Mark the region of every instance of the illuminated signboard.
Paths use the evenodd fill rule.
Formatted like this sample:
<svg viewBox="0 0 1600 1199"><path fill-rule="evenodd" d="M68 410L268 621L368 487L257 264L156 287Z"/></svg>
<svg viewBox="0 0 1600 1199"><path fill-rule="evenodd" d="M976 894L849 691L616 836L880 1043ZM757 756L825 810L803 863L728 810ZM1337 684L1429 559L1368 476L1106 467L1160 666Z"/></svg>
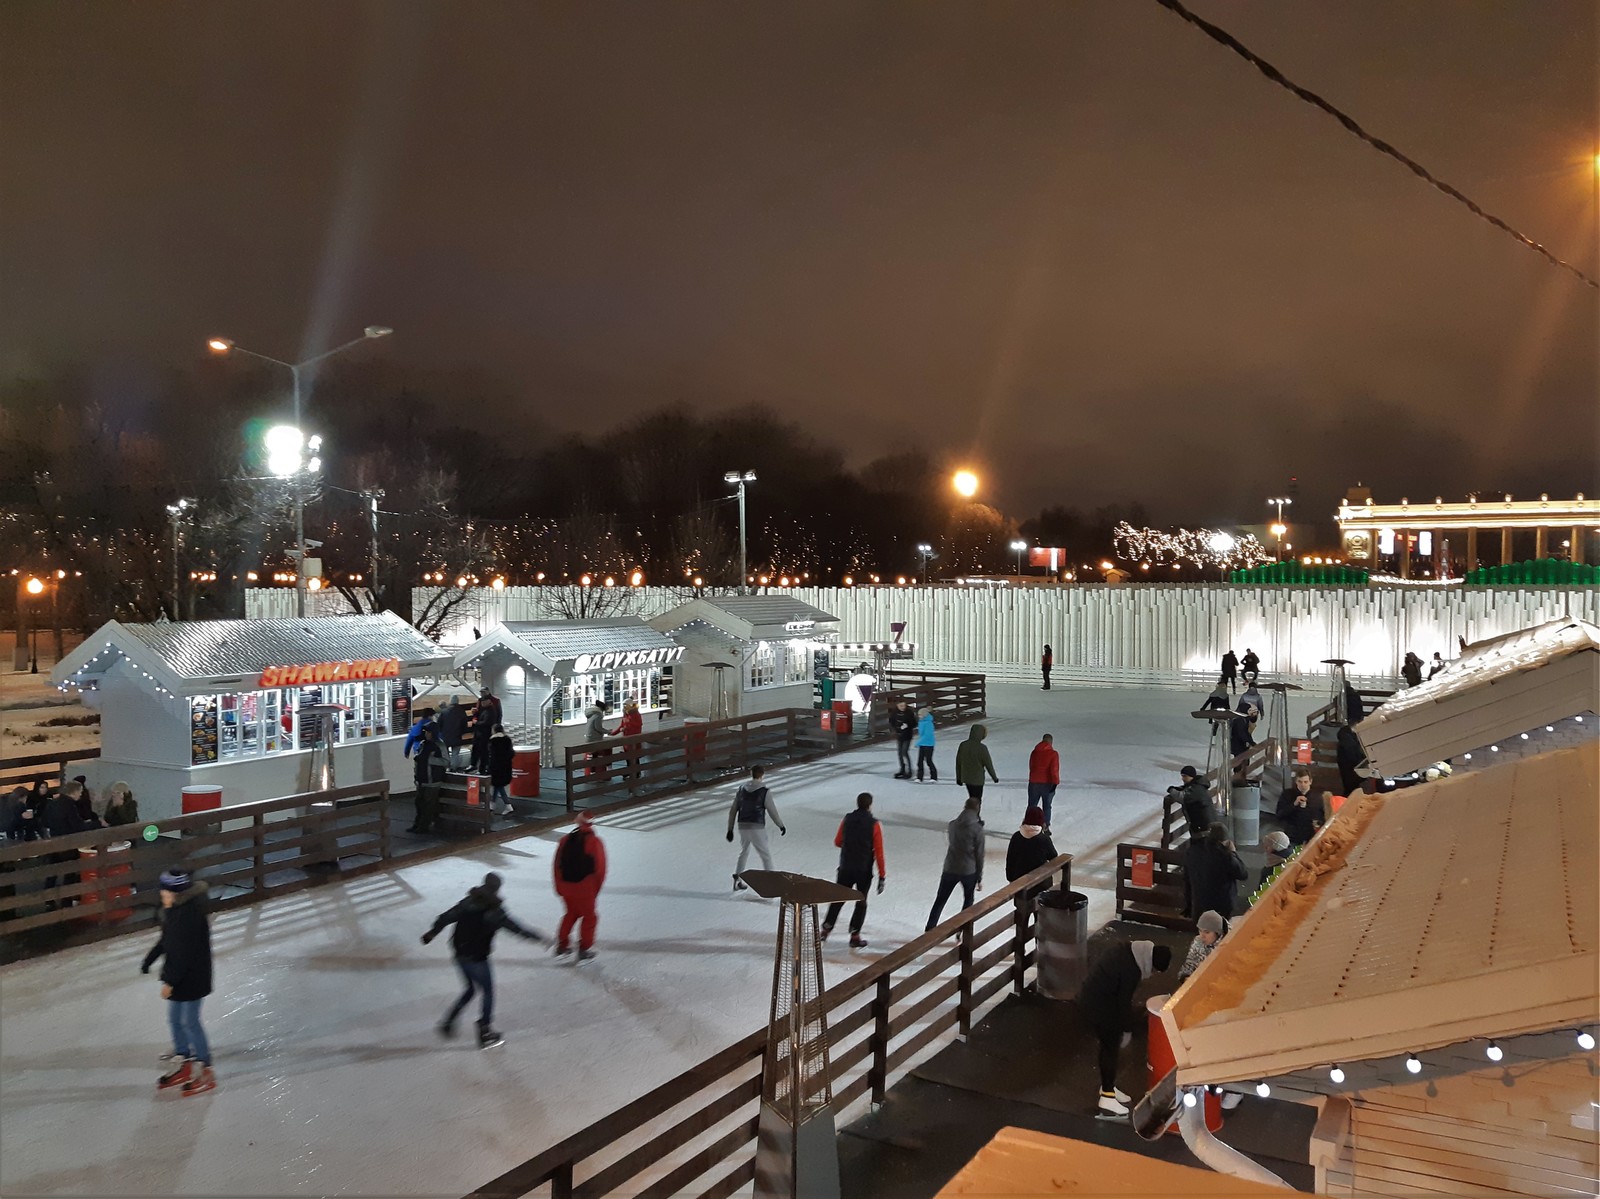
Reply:
<svg viewBox="0 0 1600 1199"><path fill-rule="evenodd" d="M573 670L575 674L595 673L630 667L667 665L677 661L685 654L685 646L672 646L649 649L578 655L574 661Z"/></svg>
<svg viewBox="0 0 1600 1199"><path fill-rule="evenodd" d="M805 632L814 629L816 621L812 619L791 620L785 623L785 631L793 633L798 632Z"/></svg>
<svg viewBox="0 0 1600 1199"><path fill-rule="evenodd" d="M269 666L262 671L258 684L259 688L271 688L399 677L400 663L397 658L372 659L283 666Z"/></svg>

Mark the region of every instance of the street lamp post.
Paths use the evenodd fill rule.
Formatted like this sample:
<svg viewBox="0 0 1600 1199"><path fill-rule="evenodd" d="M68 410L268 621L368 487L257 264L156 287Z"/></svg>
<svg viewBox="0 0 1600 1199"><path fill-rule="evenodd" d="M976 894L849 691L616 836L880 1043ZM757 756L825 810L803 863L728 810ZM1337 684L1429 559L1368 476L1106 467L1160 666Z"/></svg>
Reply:
<svg viewBox="0 0 1600 1199"><path fill-rule="evenodd" d="M179 563L181 548L180 534L182 514L197 504L196 500L189 498L181 498L174 503L165 506L171 520L172 532L172 584L173 606L172 620L176 621L181 619L180 587L180 567Z"/></svg>
<svg viewBox="0 0 1600 1199"><path fill-rule="evenodd" d="M38 626L38 616L35 604L38 596L42 594L45 584L37 577L30 577L25 585L25 589L30 597L30 618L29 623L31 664L30 669L31 673L38 674L37 636Z"/></svg>
<svg viewBox="0 0 1600 1199"><path fill-rule="evenodd" d="M1015 539L1010 542L1010 547L1016 556L1017 574L1019 578L1022 576L1023 569L1022 564L1022 554L1028 548L1028 544L1025 540L1019 539Z"/></svg>
<svg viewBox="0 0 1600 1199"><path fill-rule="evenodd" d="M303 435L301 371L370 340L382 338L393 333L392 327L370 325L365 328L362 336L298 363L292 363L247 349L226 338L211 338L207 344L211 350L219 354L238 353L289 369L292 378L294 427ZM295 558L297 563L296 578L296 613L302 619L306 614L306 545L304 533L304 499L301 479L298 473L294 477L293 490L296 530Z"/></svg>
<svg viewBox="0 0 1600 1199"><path fill-rule="evenodd" d="M1275 520L1270 529L1276 540L1277 559L1281 561L1283 556L1283 539L1288 530L1283 518L1283 508L1293 504L1293 499L1289 497L1270 497L1265 501L1276 508Z"/></svg>
<svg viewBox="0 0 1600 1199"><path fill-rule="evenodd" d="M724 478L725 482L736 488L738 507L740 558L739 595L747 594L747 580L748 576L747 559L746 504L746 484L757 480L756 472L747 469L743 471L730 471L725 473Z"/></svg>
<svg viewBox="0 0 1600 1199"><path fill-rule="evenodd" d="M934 553L932 545L926 543L919 543L915 548L921 559L921 576L924 585L928 585L928 559L938 556Z"/></svg>

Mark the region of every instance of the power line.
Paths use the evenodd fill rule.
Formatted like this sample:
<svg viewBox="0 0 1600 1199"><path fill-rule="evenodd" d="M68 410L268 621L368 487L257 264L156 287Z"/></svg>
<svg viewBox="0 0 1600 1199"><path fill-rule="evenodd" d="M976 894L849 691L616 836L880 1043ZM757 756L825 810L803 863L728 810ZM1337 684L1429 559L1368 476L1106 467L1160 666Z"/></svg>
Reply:
<svg viewBox="0 0 1600 1199"><path fill-rule="evenodd" d="M1354 135L1378 151L1402 164L1433 187L1462 204L1475 215L1509 235L1556 266L1569 272L1589 287L1600 289L1600 284L1575 265L1562 259L1543 245L1521 233L1502 219L1488 212L1458 189L1439 179L1419 163L1389 143L1372 135L1350 116L1317 94L1289 80L1281 71L1245 46L1230 33L1192 12L1177 0L1154 0L1159 4L1246 60L1271 81L1286 89L1305 102L1327 113Z"/></svg>

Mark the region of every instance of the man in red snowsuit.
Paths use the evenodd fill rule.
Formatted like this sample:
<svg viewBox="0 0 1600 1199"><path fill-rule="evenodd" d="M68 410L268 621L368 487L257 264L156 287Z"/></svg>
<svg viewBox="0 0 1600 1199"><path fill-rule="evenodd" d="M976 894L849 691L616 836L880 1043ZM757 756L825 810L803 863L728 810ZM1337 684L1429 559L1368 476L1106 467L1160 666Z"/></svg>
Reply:
<svg viewBox="0 0 1600 1199"><path fill-rule="evenodd" d="M593 947L598 919L596 908L598 893L605 878L606 862L603 844L593 831L590 817L585 813L579 815L576 827L559 841L553 861L554 888L565 905L565 913L558 928L556 955L561 956L571 953L569 938L575 924L579 926L579 960L588 960L594 958Z"/></svg>

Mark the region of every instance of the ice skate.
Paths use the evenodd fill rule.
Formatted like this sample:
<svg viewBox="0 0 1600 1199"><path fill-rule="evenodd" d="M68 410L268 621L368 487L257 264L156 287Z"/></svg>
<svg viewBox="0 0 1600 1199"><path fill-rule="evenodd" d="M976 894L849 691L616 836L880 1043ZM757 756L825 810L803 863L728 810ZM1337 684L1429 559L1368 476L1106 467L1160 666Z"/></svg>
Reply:
<svg viewBox="0 0 1600 1199"><path fill-rule="evenodd" d="M569 956L572 952L570 946L562 944L557 946L554 951L555 956L560 957Z"/></svg>
<svg viewBox="0 0 1600 1199"><path fill-rule="evenodd" d="M478 1047L482 1049L497 1046L503 1044L504 1039L500 1033L494 1029L485 1027L479 1029Z"/></svg>
<svg viewBox="0 0 1600 1199"><path fill-rule="evenodd" d="M441 1021L436 1027L436 1031L441 1038L448 1039L452 1039L455 1034L455 1028L453 1022L449 1021Z"/></svg>
<svg viewBox="0 0 1600 1199"><path fill-rule="evenodd" d="M216 1083L214 1074L210 1066L202 1066L200 1072L183 1085L181 1093L185 1096L194 1096L215 1089Z"/></svg>
<svg viewBox="0 0 1600 1199"><path fill-rule="evenodd" d="M158 1089L168 1089L175 1086L187 1085L193 1076L194 1063L192 1059L185 1058L176 1068L161 1076L157 1083Z"/></svg>
<svg viewBox="0 0 1600 1199"><path fill-rule="evenodd" d="M1096 1116L1100 1119L1125 1119L1128 1115L1129 1109L1118 1097L1121 1093L1115 1090L1111 1092L1101 1091L1098 1099Z"/></svg>
<svg viewBox="0 0 1600 1199"><path fill-rule="evenodd" d="M578 959L580 962L587 961L591 961L595 959L597 955L592 949L584 949L579 951Z"/></svg>
<svg viewBox="0 0 1600 1199"><path fill-rule="evenodd" d="M855 949L866 948L869 942L858 934L852 934L849 942L850 948Z"/></svg>
<svg viewBox="0 0 1600 1199"><path fill-rule="evenodd" d="M824 925L819 928L818 936L819 942L825 942L828 938L832 931L832 926Z"/></svg>
<svg viewBox="0 0 1600 1199"><path fill-rule="evenodd" d="M733 877L733 890L736 892L748 889L736 873Z"/></svg>

